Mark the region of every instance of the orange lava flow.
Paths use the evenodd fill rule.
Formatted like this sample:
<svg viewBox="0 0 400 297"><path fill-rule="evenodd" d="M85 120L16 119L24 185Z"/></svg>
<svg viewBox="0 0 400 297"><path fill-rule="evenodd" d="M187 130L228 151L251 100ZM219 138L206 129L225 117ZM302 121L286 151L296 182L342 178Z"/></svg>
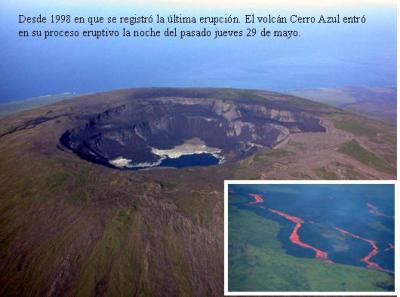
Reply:
<svg viewBox="0 0 400 297"><path fill-rule="evenodd" d="M256 204L264 202L264 200L261 195L254 194L250 194L248 195L252 197L256 200L253 202L248 203L249 205Z"/></svg>
<svg viewBox="0 0 400 297"><path fill-rule="evenodd" d="M368 268L373 268L378 270L387 271L378 264L376 263L371 261L371 257L372 259L379 251L379 249L375 241L368 239L364 238L360 236L347 231L336 227L335 229L342 233L342 234L358 239L369 243L372 247L372 249L370 253L366 256L361 259L362 262L366 263Z"/></svg>
<svg viewBox="0 0 400 297"><path fill-rule="evenodd" d="M283 217L288 220L296 224L289 238L291 242L299 246L304 248L311 249L315 252L315 258L320 259L330 263L334 263L328 258L328 254L306 243L302 242L298 233L299 230L304 222L303 220L297 217L289 215L283 212L277 210L271 209L269 209L269 211Z"/></svg>
<svg viewBox="0 0 400 297"><path fill-rule="evenodd" d="M389 242L389 247L385 249L384 248L384 252L390 251L391 250L395 248L394 244L390 243Z"/></svg>

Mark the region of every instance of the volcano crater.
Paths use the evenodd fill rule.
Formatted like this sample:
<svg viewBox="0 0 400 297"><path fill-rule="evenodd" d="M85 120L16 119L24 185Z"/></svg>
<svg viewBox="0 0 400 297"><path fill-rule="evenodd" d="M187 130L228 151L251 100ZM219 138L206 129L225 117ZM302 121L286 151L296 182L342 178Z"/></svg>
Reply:
<svg viewBox="0 0 400 297"><path fill-rule="evenodd" d="M134 100L106 110L98 114L88 116L84 125L65 131L60 139L61 144L71 150L80 157L88 161L114 168L135 170L153 167L175 167L202 166L219 164L240 160L254 153L261 148L272 148L287 138L291 133L308 132L326 132L318 117L303 111L270 107L266 104L255 104L231 102L216 99L158 98L147 98L140 100Z"/></svg>

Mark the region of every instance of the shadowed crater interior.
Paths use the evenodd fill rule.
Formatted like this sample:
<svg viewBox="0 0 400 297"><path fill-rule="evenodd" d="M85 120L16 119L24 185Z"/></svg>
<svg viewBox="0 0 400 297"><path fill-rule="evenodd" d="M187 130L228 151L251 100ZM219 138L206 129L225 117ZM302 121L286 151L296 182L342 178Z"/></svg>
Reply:
<svg viewBox="0 0 400 297"><path fill-rule="evenodd" d="M166 167L179 167L213 165L225 162L231 162L245 157L264 147L271 148L288 137L289 133L306 132L324 132L325 128L320 123L319 118L302 111L278 108L266 104L255 104L225 101L217 99L200 98L190 99L174 97L170 98L150 98L130 101L117 107L105 111L99 114L89 116L85 125L66 131L60 138L61 143L82 158L92 162L115 168L126 169L140 169L159 166Z"/></svg>

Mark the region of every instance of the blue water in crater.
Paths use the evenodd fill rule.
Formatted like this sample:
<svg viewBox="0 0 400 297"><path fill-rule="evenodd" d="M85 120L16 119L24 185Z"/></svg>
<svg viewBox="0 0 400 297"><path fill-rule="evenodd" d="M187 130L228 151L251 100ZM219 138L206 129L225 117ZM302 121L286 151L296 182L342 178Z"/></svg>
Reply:
<svg viewBox="0 0 400 297"><path fill-rule="evenodd" d="M187 167L200 166L204 166L215 165L219 163L219 159L214 156L211 154L205 153L200 154L184 155L178 158L167 158L163 160L159 166L160 167L171 167L180 168Z"/></svg>

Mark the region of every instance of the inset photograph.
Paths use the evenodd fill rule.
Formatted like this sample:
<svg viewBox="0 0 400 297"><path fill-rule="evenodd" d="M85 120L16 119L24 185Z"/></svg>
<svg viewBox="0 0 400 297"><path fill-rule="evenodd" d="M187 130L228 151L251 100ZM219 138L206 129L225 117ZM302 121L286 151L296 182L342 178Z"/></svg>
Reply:
<svg viewBox="0 0 400 297"><path fill-rule="evenodd" d="M394 202L395 184L369 182L369 183L306 182L248 181L225 181L225 294L233 295L275 292L365 292L394 291L395 251Z"/></svg>

